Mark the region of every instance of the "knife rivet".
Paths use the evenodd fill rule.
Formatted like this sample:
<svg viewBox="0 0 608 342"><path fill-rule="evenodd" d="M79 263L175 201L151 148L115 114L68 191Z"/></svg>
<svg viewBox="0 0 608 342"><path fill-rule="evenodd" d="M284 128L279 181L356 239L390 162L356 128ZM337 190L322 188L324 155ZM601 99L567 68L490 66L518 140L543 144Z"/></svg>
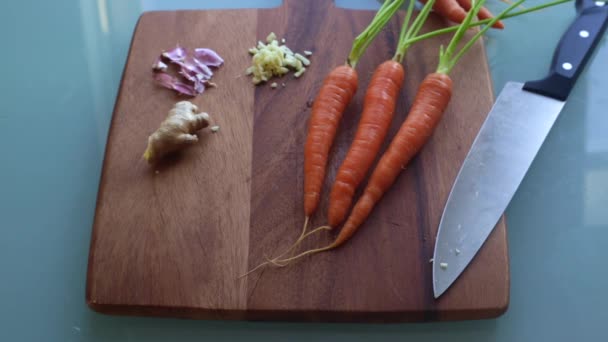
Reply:
<svg viewBox="0 0 608 342"><path fill-rule="evenodd" d="M572 64L567 62L562 64L562 68L565 70L571 70L573 66L572 65Z"/></svg>
<svg viewBox="0 0 608 342"><path fill-rule="evenodd" d="M596 6L600 7L605 5L605 2L603 1L596 1L595 4Z"/></svg>
<svg viewBox="0 0 608 342"><path fill-rule="evenodd" d="M589 37L589 32L585 30L581 30L580 32L579 30L579 36L583 38L585 38Z"/></svg>

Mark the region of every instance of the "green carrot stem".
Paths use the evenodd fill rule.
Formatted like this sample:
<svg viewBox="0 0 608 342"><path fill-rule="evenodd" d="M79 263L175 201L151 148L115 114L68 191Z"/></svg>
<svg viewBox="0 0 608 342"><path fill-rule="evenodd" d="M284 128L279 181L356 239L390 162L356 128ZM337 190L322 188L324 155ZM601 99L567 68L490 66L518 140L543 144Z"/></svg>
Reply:
<svg viewBox="0 0 608 342"><path fill-rule="evenodd" d="M441 29L433 31L411 38L403 43L410 45L420 41L428 39L444 34L453 32L457 30L461 25L456 25ZM524 10L506 14L502 19L502 20L514 17L550 7L565 3L575 1L573 0L559 0L547 3L528 8ZM493 19L491 18L487 19L481 20L470 24L470 27L481 26L489 23Z"/></svg>
<svg viewBox="0 0 608 342"><path fill-rule="evenodd" d="M406 54L408 49L411 44L407 43L411 38L416 36L425 23L432 8L436 0L429 0L423 7L417 17L408 29L409 21L404 21L397 49L393 60L397 61L401 63ZM410 8L408 8L408 12L411 9L413 12L413 4L416 0L411 0L410 4Z"/></svg>
<svg viewBox="0 0 608 342"><path fill-rule="evenodd" d="M473 0L472 8L469 11L465 18L459 26L456 32L447 47L440 53L439 58L439 64L437 70L438 73L443 73L447 74L451 68L451 59L457 46L460 42L469 28L471 22L473 18L477 16L477 14L482 7L486 0Z"/></svg>
<svg viewBox="0 0 608 342"><path fill-rule="evenodd" d="M386 0L381 6L376 13L373 19L368 25L365 30L358 35L353 42L352 48L348 58L347 63L354 67L360 57L364 51L364 46L365 40L370 39L370 35L378 29L378 22L386 13L387 9L391 4L391 0Z"/></svg>
<svg viewBox="0 0 608 342"><path fill-rule="evenodd" d="M413 11L415 6L416 0L409 0L409 4L406 13L401 29L398 42L398 46L404 41L407 39L407 34L409 25ZM396 55L397 57L397 52Z"/></svg>
<svg viewBox="0 0 608 342"><path fill-rule="evenodd" d="M386 0L377 12L371 23L368 26L360 35L355 38L351 51L348 57L347 63L353 68L355 68L358 61L367 48L401 6L404 0Z"/></svg>
<svg viewBox="0 0 608 342"><path fill-rule="evenodd" d="M430 13L435 2L435 0L428 0L423 7L409 29L408 29L404 39L399 41L397 50L396 54L399 55L398 61L401 62L406 54L407 50L411 44L404 43L417 35L419 31L423 26L427 19L429 14ZM413 3L416 0L412 0Z"/></svg>
<svg viewBox="0 0 608 342"><path fill-rule="evenodd" d="M423 26L427 19L429 14L430 13L435 2L435 0L429 0L423 7L420 12L418 16L412 25L409 32L408 33L408 38L411 37L416 36L417 34Z"/></svg>
<svg viewBox="0 0 608 342"><path fill-rule="evenodd" d="M399 36L399 41L397 44L397 50L393 59L394 61L403 62L403 58L405 58L407 51L412 44L408 43L412 38L416 36L426 21L435 3L435 0L429 0L422 8L420 12L410 27L408 29L409 23L409 16L412 13L408 13L408 20L403 22L403 26L401 29L401 33ZM415 2L415 0L410 0L410 7L408 8L408 12L411 10L413 13L413 5Z"/></svg>

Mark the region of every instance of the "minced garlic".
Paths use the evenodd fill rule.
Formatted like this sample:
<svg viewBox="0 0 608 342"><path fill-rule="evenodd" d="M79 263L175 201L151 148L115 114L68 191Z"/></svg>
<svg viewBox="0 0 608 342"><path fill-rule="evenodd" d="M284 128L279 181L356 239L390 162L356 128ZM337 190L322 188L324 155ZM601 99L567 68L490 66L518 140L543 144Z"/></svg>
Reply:
<svg viewBox="0 0 608 342"><path fill-rule="evenodd" d="M306 70L306 66L310 66L310 60L302 54L293 52L290 48L285 45L280 45L273 31L266 38L266 43L259 41L256 47L249 49L249 53L252 54L252 65L246 71L246 75L252 75L252 83L257 84L268 81L275 76L283 76L291 70L295 70L294 77L299 78ZM309 51L305 51L304 54L310 56ZM281 41L284 43L284 39Z"/></svg>

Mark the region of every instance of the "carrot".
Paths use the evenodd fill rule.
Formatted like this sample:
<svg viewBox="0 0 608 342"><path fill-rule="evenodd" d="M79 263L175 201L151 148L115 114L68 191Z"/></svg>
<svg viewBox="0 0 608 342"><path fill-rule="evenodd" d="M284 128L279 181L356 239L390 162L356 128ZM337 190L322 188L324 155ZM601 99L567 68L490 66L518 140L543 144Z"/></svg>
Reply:
<svg viewBox="0 0 608 342"><path fill-rule="evenodd" d="M336 68L326 77L313 105L311 117L308 126L308 133L305 145L304 162L304 211L306 217L310 217L316 210L320 199L320 193L325 175L327 160L336 132L344 111L357 90L358 78L356 71L351 66L344 65Z"/></svg>
<svg viewBox="0 0 608 342"><path fill-rule="evenodd" d="M472 19L479 11L485 0L479 0L463 21L446 49L440 48L439 64L436 72L425 77L418 90L408 115L387 149L383 154L373 172L363 193L355 205L338 235L332 243L327 246L303 252L295 256L283 259L277 258L273 259L272 263L279 266L283 266L304 256L330 250L340 246L350 239L369 216L375 206L394 182L408 163L420 150L432 135L451 99L453 84L448 74L459 60L490 27L512 9L525 0L520 0L492 20L469 41L461 50L456 53L455 49L469 27Z"/></svg>
<svg viewBox="0 0 608 342"><path fill-rule="evenodd" d="M401 63L390 60L381 64L374 72L364 99L364 108L355 137L345 158L338 170L330 195L328 214L329 226L334 227L340 225L348 213L357 187L363 180L372 164L384 140L390 126L396 106L396 99L405 77L405 71Z"/></svg>
<svg viewBox="0 0 608 342"><path fill-rule="evenodd" d="M471 0L437 0L433 8L439 15L453 22L462 23L471 7ZM482 7L476 16L480 19L489 19L493 16L491 12L484 7ZM499 29L503 29L504 25L502 22L498 21L494 23L493 27ZM425 3L429 0L420 0Z"/></svg>

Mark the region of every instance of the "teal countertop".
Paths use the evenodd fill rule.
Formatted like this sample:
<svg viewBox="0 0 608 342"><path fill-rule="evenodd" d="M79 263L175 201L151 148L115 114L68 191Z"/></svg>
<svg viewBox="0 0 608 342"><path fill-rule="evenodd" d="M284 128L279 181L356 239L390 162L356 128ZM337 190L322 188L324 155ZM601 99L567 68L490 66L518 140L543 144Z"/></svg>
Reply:
<svg viewBox="0 0 608 342"><path fill-rule="evenodd" d="M227 322L103 316L88 309L83 298L90 236L101 166L111 114L134 25L142 11L181 8L275 7L280 0L205 1L119 0L70 0L40 1L26 0L5 2L0 17L1 63L2 67L0 125L0 341L198 341L222 338L271 341L304 340L360 341L375 338L390 340L475 341L598 341L607 336L608 296L602 292L608 288L608 133L608 79L608 37L604 37L507 211L511 280L511 303L507 314L495 320L442 323L379 325ZM508 80L524 81L544 76L557 41L574 16L574 4L566 4L535 15L510 19L506 31L489 33L486 43L496 94ZM337 1L338 6L375 9L379 5L375 0ZM505 5L495 0L488 6L495 11Z"/></svg>

